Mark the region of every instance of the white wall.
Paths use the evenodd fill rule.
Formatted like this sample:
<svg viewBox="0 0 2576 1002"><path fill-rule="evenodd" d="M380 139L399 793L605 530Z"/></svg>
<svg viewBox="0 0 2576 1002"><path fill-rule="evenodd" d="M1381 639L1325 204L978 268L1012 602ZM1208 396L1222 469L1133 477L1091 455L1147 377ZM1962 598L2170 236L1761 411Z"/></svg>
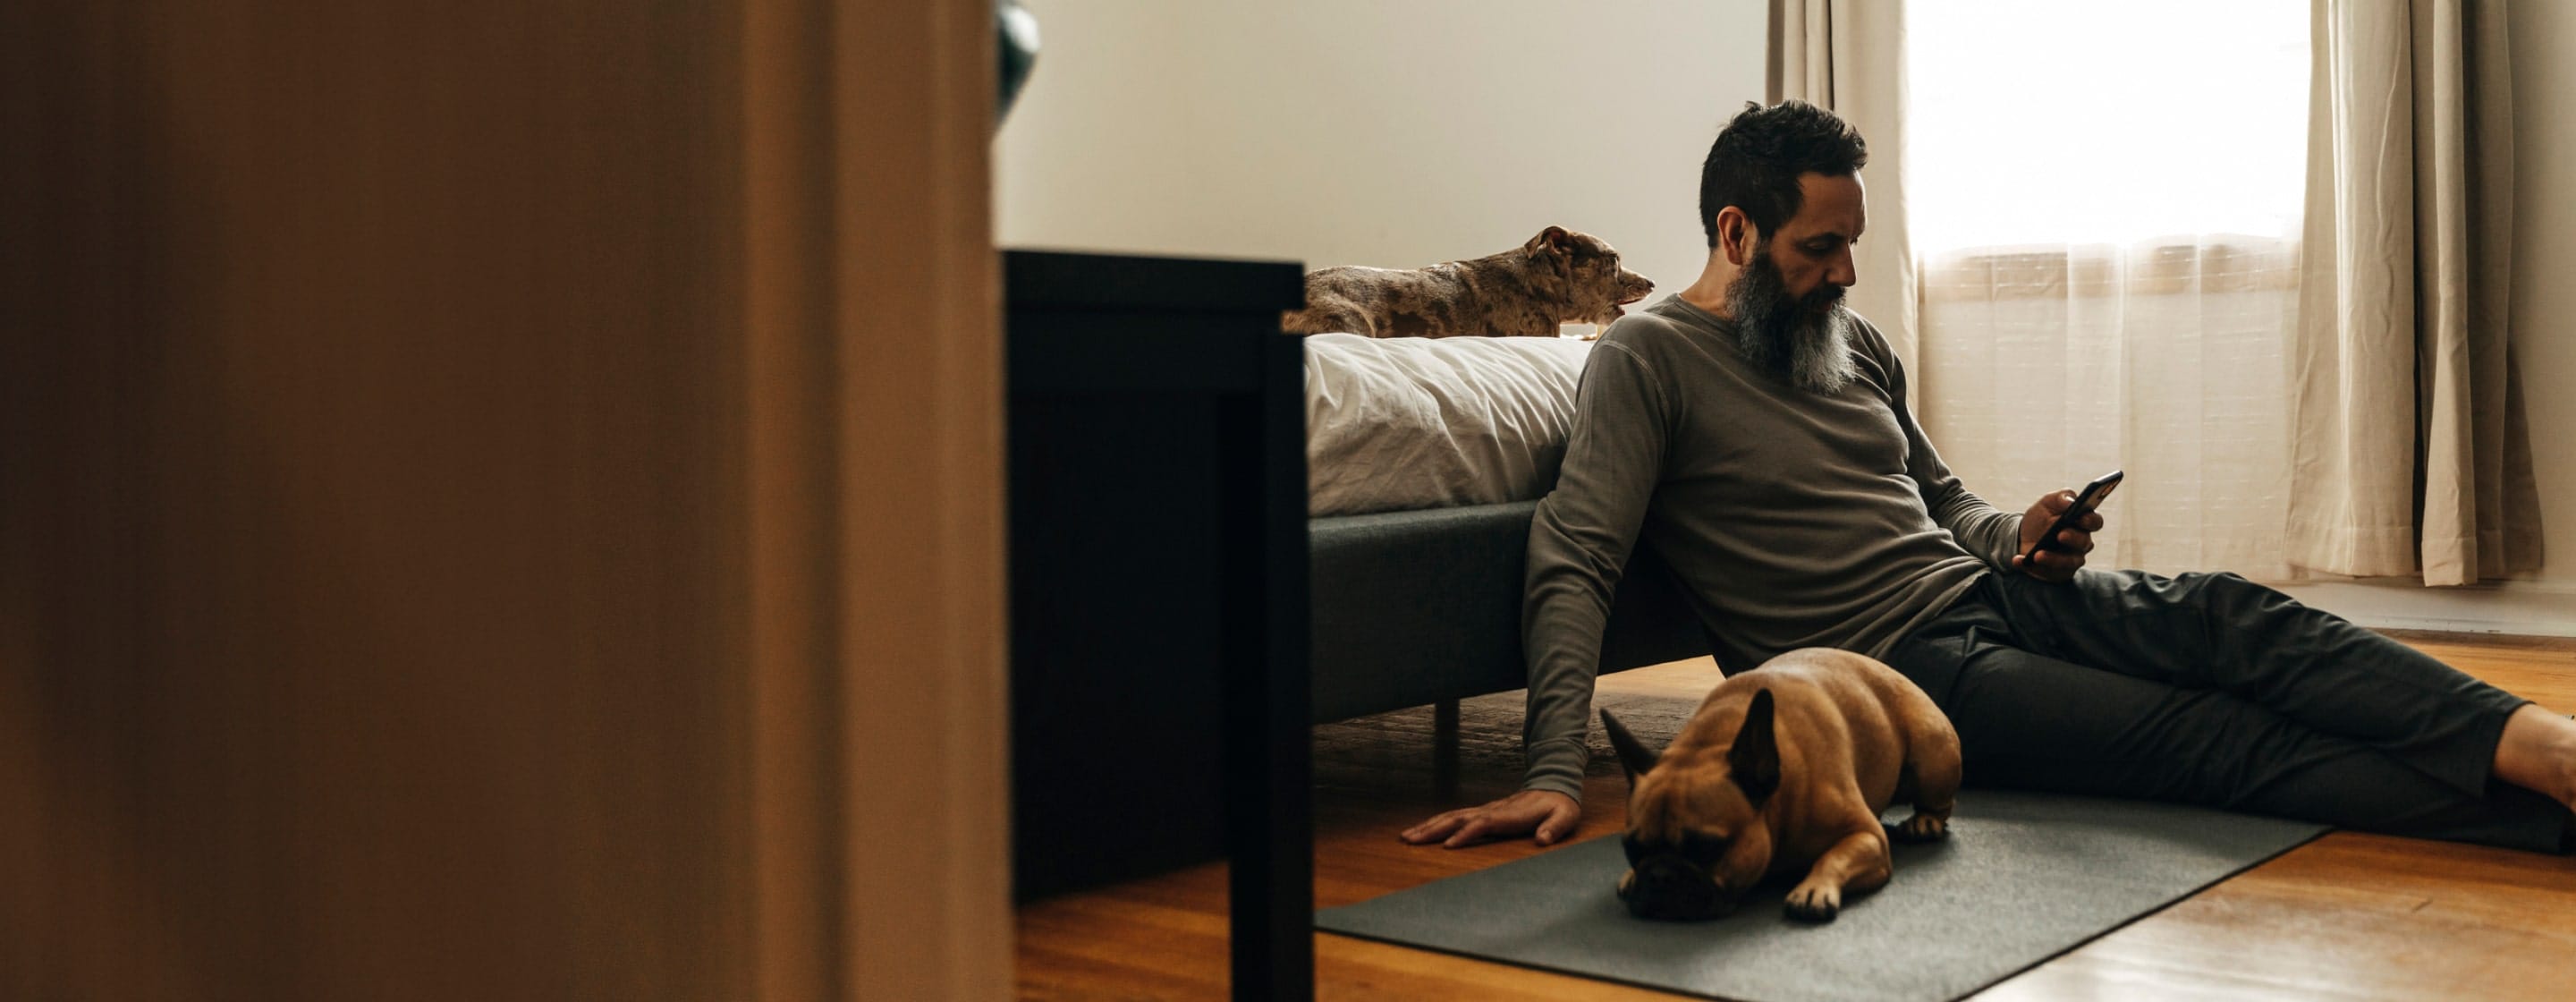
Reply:
<svg viewBox="0 0 2576 1002"><path fill-rule="evenodd" d="M1764 0L1657 0L1609 5L1510 0L1301 0L1255 4L1226 0L1023 0L1039 21L1042 44L1034 71L1000 134L996 151L996 228L1001 245L1299 260L1311 268L1345 264L1412 267L1505 251L1552 223L1595 234L1620 248L1627 264L1671 292L1694 280L1707 251L1695 216L1699 165L1723 120L1763 93Z"/></svg>
<svg viewBox="0 0 2576 1002"><path fill-rule="evenodd" d="M2374 625L2576 636L2576 399L2565 392L2576 385L2576 259L2576 122L2563 115L2564 98L2576 92L2576 67L2565 57L2576 52L2576 3L2516 3L2509 14L2513 90L2517 215L2513 247L2511 322L2534 445L2535 468L2542 498L2546 563L2538 574L2477 588L2442 589L2366 584L2319 585L2290 589L2303 600Z"/></svg>

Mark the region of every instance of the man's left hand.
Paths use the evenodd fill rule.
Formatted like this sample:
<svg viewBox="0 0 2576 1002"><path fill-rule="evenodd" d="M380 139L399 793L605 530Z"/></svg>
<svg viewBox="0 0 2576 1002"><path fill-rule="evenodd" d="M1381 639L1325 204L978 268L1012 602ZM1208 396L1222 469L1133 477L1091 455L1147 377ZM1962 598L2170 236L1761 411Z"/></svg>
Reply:
<svg viewBox="0 0 2576 1002"><path fill-rule="evenodd" d="M2012 567L2040 579L2055 582L2071 581L2093 547L2092 534L2105 524L2099 511L2087 513L2059 532L2054 549L2042 551L2032 560L2019 555L2028 551L2046 529L2074 503L2075 495L2072 490L2062 490L2041 497L2026 513L2021 530L2020 546L2012 560Z"/></svg>

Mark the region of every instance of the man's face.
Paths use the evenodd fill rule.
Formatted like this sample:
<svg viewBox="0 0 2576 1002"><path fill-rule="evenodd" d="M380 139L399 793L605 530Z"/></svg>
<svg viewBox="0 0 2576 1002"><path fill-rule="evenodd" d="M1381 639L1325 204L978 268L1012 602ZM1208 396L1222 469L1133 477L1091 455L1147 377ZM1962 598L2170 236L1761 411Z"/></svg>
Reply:
<svg viewBox="0 0 2576 1002"><path fill-rule="evenodd" d="M1799 215L1766 239L1755 242L1752 256L1725 290L1728 312L1737 324L1738 346L1749 361L1809 391L1837 394L1858 371L1850 346L1853 321L1841 301L1854 276L1849 247L1859 228L1859 191L1856 179L1810 175L1802 179L1809 201ZM1819 193L1834 201L1820 206Z"/></svg>
<svg viewBox="0 0 2576 1002"><path fill-rule="evenodd" d="M1767 248L1789 294L1804 299L1824 284L1846 289L1857 283L1857 273L1850 250L1866 226L1865 192L1858 176L1832 177L1811 173L1800 176L1801 211L1768 236Z"/></svg>

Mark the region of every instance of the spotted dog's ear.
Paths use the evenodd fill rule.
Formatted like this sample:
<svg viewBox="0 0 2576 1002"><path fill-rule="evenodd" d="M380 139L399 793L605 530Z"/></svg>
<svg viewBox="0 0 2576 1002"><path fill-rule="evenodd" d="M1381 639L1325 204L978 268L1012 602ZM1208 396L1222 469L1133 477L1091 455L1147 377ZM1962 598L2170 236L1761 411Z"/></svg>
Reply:
<svg viewBox="0 0 2576 1002"><path fill-rule="evenodd" d="M1569 232L1560 226L1550 225L1534 237L1524 245L1525 256L1535 261L1542 253L1551 250L1564 251L1569 240Z"/></svg>
<svg viewBox="0 0 2576 1002"><path fill-rule="evenodd" d="M1633 786L1639 777L1658 765L1661 752L1647 750L1606 708L1600 714L1604 727L1625 771L1629 783Z"/></svg>

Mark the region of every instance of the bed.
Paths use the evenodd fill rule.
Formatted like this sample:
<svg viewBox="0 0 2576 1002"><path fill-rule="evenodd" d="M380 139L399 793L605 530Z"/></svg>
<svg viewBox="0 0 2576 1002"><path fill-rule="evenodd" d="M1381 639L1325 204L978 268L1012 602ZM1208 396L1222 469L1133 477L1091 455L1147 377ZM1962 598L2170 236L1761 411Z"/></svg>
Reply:
<svg viewBox="0 0 2576 1002"><path fill-rule="evenodd" d="M1304 969L1297 951L1310 948L1307 725L1521 687L1519 625L1525 540L1535 501L1552 482L1586 345L1537 339L1430 342L1278 334L1278 314L1303 302L1303 268L1295 264L1011 249L1005 253L1010 731L1014 896L1025 902L1226 856L1237 976ZM1640 556L1617 600L1603 659L1611 671L1687 656L1706 647L1680 597L1649 554ZM937 414L870 433L931 434Z"/></svg>
<svg viewBox="0 0 2576 1002"><path fill-rule="evenodd" d="M1520 631L1526 539L1537 500L1552 486L1570 420L1574 386L1591 343L1572 339L1478 338L1372 340L1345 333L1306 338L1312 717L1318 723L1521 688L1526 678ZM1641 548L1623 576L1603 642L1604 673L1707 654L1710 647L1671 573L1654 553Z"/></svg>

